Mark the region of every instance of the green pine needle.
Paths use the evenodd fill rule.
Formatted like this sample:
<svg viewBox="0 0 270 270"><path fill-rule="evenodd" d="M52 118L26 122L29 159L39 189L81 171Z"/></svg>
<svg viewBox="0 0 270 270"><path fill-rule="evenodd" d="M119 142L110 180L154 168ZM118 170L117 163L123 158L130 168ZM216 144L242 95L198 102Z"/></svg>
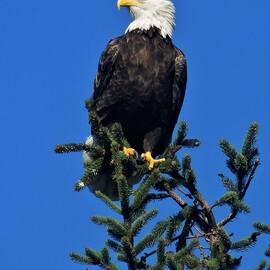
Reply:
<svg viewBox="0 0 270 270"><path fill-rule="evenodd" d="M182 161L182 167L183 175L187 175L185 174L188 173L191 169L191 159L190 155L185 155Z"/></svg>
<svg viewBox="0 0 270 270"><path fill-rule="evenodd" d="M253 123L249 128L249 129L245 138L242 148L242 154L249 160L253 158L254 158L254 154L256 149L254 149L254 145L256 144L256 139L258 132L258 125L257 123Z"/></svg>
<svg viewBox="0 0 270 270"><path fill-rule="evenodd" d="M266 261L261 261L259 265L255 268L253 269L256 270L264 270L265 269L267 264Z"/></svg>
<svg viewBox="0 0 270 270"><path fill-rule="evenodd" d="M270 257L270 244L265 252L265 256Z"/></svg>
<svg viewBox="0 0 270 270"><path fill-rule="evenodd" d="M225 141L224 139L220 141L220 146L223 152L229 159L233 160L235 159L237 154L238 154L234 147L226 140Z"/></svg>
<svg viewBox="0 0 270 270"><path fill-rule="evenodd" d="M134 237L138 235L142 228L152 219L158 214L158 210L156 209L152 209L151 211L143 214L138 218L136 220L132 225L131 231L131 235Z"/></svg>
<svg viewBox="0 0 270 270"><path fill-rule="evenodd" d="M239 197L238 193L237 193L233 191L228 191L213 205L216 206L222 206L226 204L227 204L241 212L248 213L250 213L250 208L240 200L239 201Z"/></svg>
<svg viewBox="0 0 270 270"><path fill-rule="evenodd" d="M254 233L253 233L248 237L239 241L233 243L231 247L231 249L242 251L244 251L254 246L257 240L257 237L261 234L257 232L256 232Z"/></svg>
<svg viewBox="0 0 270 270"><path fill-rule="evenodd" d="M95 224L107 226L112 232L118 235L122 235L122 236L126 235L127 232L125 227L124 227L122 223L113 218L109 217L101 216L94 216L90 219L92 219L92 222L96 223Z"/></svg>
<svg viewBox="0 0 270 270"><path fill-rule="evenodd" d="M159 174L158 170L154 170L151 175L148 176L145 181L141 183L138 189L136 190L134 200L132 205L132 209L136 209L140 207L140 206L146 198L150 190L153 186L159 179Z"/></svg>
<svg viewBox="0 0 270 270"><path fill-rule="evenodd" d="M101 254L98 254L100 253L90 248L86 248L85 251L86 256L89 257L90 261L91 259L91 264L97 265L101 263L102 259Z"/></svg>
<svg viewBox="0 0 270 270"><path fill-rule="evenodd" d="M270 234L270 226L264 223L258 222L257 222L253 224L253 227L258 231L265 234Z"/></svg>
<svg viewBox="0 0 270 270"><path fill-rule="evenodd" d="M121 214L121 208L116 205L110 198L101 192L100 191L96 191L96 196L102 200L105 204L115 212L119 214Z"/></svg>
<svg viewBox="0 0 270 270"><path fill-rule="evenodd" d="M215 258L212 258L210 259L206 262L207 268L208 266L209 270L214 270L218 269L219 264L219 260Z"/></svg>
<svg viewBox="0 0 270 270"><path fill-rule="evenodd" d="M165 231L168 224L168 221L162 221L158 223L157 224L149 234L144 237L143 238L143 239L139 241L139 243L135 246L134 251L135 249L135 254L137 255L139 254L147 248L148 248L154 245L159 239Z"/></svg>
<svg viewBox="0 0 270 270"><path fill-rule="evenodd" d="M193 211L192 207L186 206L185 208L180 211L177 215L170 217L169 216L167 229L166 236L166 240L169 242L173 239L178 230L179 230L180 226L191 213Z"/></svg>
<svg viewBox="0 0 270 270"><path fill-rule="evenodd" d="M200 262L199 257L198 259L195 255L191 254L187 254L189 255L184 256L182 260L189 269L198 269L199 265L200 267Z"/></svg>
<svg viewBox="0 0 270 270"><path fill-rule="evenodd" d="M188 130L187 123L185 122L181 122L179 126L175 141L174 141L173 145L177 146L182 145L183 142L187 135Z"/></svg>
<svg viewBox="0 0 270 270"><path fill-rule="evenodd" d="M176 261L171 257L173 256L167 256L167 265L170 270L183 270L183 269L178 262L177 264Z"/></svg>
<svg viewBox="0 0 270 270"><path fill-rule="evenodd" d="M109 265L111 260L108 249L106 247L102 249L101 254L103 264L108 265Z"/></svg>
<svg viewBox="0 0 270 270"><path fill-rule="evenodd" d="M125 218L129 218L130 209L129 205L129 201L130 189L128 185L126 177L122 174L118 176L116 180L117 182L119 194L120 201L122 210L122 214L123 214Z"/></svg>
<svg viewBox="0 0 270 270"><path fill-rule="evenodd" d="M195 240L192 240L190 244L176 253L174 254L173 259L177 261L181 261L184 256L189 255L190 255L190 254L194 249L195 248L197 247L199 243L197 239L193 239Z"/></svg>
<svg viewBox="0 0 270 270"><path fill-rule="evenodd" d="M165 241L162 237L159 241L159 243L157 249L157 262L158 266L162 267L163 266L164 266L166 262L165 249Z"/></svg>
<svg viewBox="0 0 270 270"><path fill-rule="evenodd" d="M247 173L248 167L248 162L247 158L243 155L241 154L237 154L235 160L235 166L236 170L244 173Z"/></svg>
<svg viewBox="0 0 270 270"><path fill-rule="evenodd" d="M182 146L188 148L193 148L198 147L202 144L201 143L198 139L185 139L182 144Z"/></svg>
<svg viewBox="0 0 270 270"><path fill-rule="evenodd" d="M222 174L219 174L219 178L220 177L222 182L224 186L228 191L232 191L237 192L238 190L236 185L235 182L234 184L232 180L226 177Z"/></svg>
<svg viewBox="0 0 270 270"><path fill-rule="evenodd" d="M121 245L114 241L110 239L106 241L107 246L112 250L118 253L124 252L123 251L123 247Z"/></svg>
<svg viewBox="0 0 270 270"><path fill-rule="evenodd" d="M92 260L88 257L86 256L82 256L75 253L71 253L70 256L71 260L74 262L87 265L92 264Z"/></svg>

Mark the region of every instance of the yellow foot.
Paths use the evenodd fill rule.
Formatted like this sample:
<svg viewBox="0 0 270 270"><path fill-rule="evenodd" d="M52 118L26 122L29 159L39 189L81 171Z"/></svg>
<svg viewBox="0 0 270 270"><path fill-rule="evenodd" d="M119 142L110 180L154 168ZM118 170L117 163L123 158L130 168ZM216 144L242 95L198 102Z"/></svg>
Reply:
<svg viewBox="0 0 270 270"><path fill-rule="evenodd" d="M132 148L130 148L124 147L123 150L124 154L128 157L136 155L136 150Z"/></svg>
<svg viewBox="0 0 270 270"><path fill-rule="evenodd" d="M165 161L165 158L155 160L152 156L151 152L145 152L147 153L143 153L141 156L142 159L148 162L148 166L149 170L152 170L156 164L157 164L161 163Z"/></svg>

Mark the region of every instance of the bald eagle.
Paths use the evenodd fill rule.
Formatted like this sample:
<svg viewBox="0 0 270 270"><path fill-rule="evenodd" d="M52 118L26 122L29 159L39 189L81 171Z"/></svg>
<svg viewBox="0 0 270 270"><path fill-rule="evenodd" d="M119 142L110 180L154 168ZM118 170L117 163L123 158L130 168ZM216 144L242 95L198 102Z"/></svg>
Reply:
<svg viewBox="0 0 270 270"><path fill-rule="evenodd" d="M172 134L181 109L185 94L187 77L186 60L181 50L175 47L171 39L174 26L175 7L171 0L118 0L117 4L119 8L124 7L128 8L133 18L124 35L111 40L101 56L94 85L94 90L89 109L95 111L103 126L109 126L116 122L121 124L126 138L132 148L123 148L124 153L128 156L136 152L140 153L143 160L147 162L150 170L165 159L154 159L158 155L162 154L171 141ZM91 190L94 191L98 189L104 192L105 182L92 185ZM87 159L86 152L83 158ZM91 137L88 142L92 142Z"/></svg>

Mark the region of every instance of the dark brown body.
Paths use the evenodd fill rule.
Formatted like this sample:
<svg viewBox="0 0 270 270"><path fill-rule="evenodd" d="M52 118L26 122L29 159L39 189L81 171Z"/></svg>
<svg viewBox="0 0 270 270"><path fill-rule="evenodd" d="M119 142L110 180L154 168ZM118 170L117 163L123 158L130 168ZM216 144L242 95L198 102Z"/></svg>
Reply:
<svg viewBox="0 0 270 270"><path fill-rule="evenodd" d="M101 58L95 84L90 110L95 110L101 121L104 126L108 126L113 123L118 122L122 125L125 136L132 147L140 153L147 151L152 152L154 156L161 154L169 144L184 99L186 84L186 63L183 54L179 49L175 48L170 38L163 38L160 34L158 29L153 28L148 31L135 30L111 41L108 45Z"/></svg>

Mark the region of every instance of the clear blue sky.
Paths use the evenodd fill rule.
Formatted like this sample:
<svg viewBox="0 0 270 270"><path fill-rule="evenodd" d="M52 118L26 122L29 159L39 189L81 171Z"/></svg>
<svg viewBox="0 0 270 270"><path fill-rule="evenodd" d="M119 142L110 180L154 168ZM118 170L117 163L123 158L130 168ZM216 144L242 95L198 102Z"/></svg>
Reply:
<svg viewBox="0 0 270 270"><path fill-rule="evenodd" d="M72 192L73 185L82 173L81 155L58 156L52 151L56 143L82 142L89 133L84 100L90 96L99 57L108 40L123 33L130 20L127 10L117 11L116 0L23 0L0 0L0 107L1 137L0 240L1 269L77 270L85 267L71 263L67 255L71 251L82 251L85 246L102 247L105 231L89 222L89 217L94 214L109 214L103 204L86 191L79 194ZM269 73L270 51L270 0L177 0L177 16L174 42L185 52L189 66L189 79L187 93L181 117L189 123L191 135L200 138L203 143L199 149L193 151L193 161L200 185L206 197L212 202L222 193L217 174L225 171L224 158L217 146L219 138L224 137L240 147L244 133L251 122L256 120L260 125L259 144L263 163L246 199L251 204L253 212L250 216L238 218L238 224L230 228L230 232L244 236L251 231L251 222L257 219L270 223L269 209L270 125L270 92ZM270 243L270 239L262 238L259 245L249 253L241 269L252 269L262 256L264 248ZM161 210L161 218L164 209L164 205Z"/></svg>

